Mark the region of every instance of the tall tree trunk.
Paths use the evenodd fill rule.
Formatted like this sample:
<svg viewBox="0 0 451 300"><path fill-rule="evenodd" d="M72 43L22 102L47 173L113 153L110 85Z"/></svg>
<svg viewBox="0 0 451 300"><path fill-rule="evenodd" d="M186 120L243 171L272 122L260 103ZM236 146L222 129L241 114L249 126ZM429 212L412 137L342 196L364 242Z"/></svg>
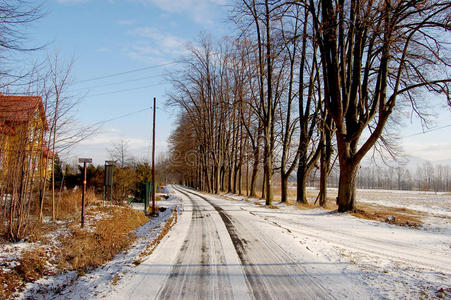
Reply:
<svg viewBox="0 0 451 300"><path fill-rule="evenodd" d="M269 133L268 135L265 139L265 158L264 171L265 181L264 179L265 187L265 195L264 199L266 200L266 205L272 205L273 198L272 181L272 161L271 148L269 138L270 140Z"/></svg>
<svg viewBox="0 0 451 300"><path fill-rule="evenodd" d="M286 203L288 200L288 181L289 175L287 174L281 174L281 201L282 203Z"/></svg>
<svg viewBox="0 0 451 300"><path fill-rule="evenodd" d="M309 173L307 165L304 163L300 163L297 172L297 203L301 203L306 204L308 203L306 189L307 181Z"/></svg>
<svg viewBox="0 0 451 300"><path fill-rule="evenodd" d="M330 166L333 148L332 150L332 134L330 129L333 125L332 124L332 120L329 114L326 118L325 123L322 127L320 145L321 149L320 160L320 182L319 205L325 208L327 200L327 187L328 179L331 169L331 164Z"/></svg>
<svg viewBox="0 0 451 300"><path fill-rule="evenodd" d="M230 193L232 192L232 169L233 165L232 162L229 162L228 173L227 171L228 175L227 179L228 185L227 192Z"/></svg>
<svg viewBox="0 0 451 300"><path fill-rule="evenodd" d="M257 152L254 152L254 160L251 174L250 187L250 192L249 196L251 197L255 197L256 195L256 182L258 170L259 162L259 151L255 151Z"/></svg>
<svg viewBox="0 0 451 300"><path fill-rule="evenodd" d="M254 155L253 167L252 170L250 188L250 197L254 197L257 195L256 192L256 183L260 158L260 129L259 127L255 144Z"/></svg>
<svg viewBox="0 0 451 300"><path fill-rule="evenodd" d="M320 182L319 201L319 205L323 207L327 206L326 205L327 199L327 189L328 165L329 163L326 156L326 151L325 147L326 147L324 143L322 143L321 147L320 168Z"/></svg>
<svg viewBox="0 0 451 300"><path fill-rule="evenodd" d="M340 172L338 194L338 200L339 198L338 207L339 205L338 212L352 211L355 209L356 191L356 180L359 163L350 163L340 161Z"/></svg>

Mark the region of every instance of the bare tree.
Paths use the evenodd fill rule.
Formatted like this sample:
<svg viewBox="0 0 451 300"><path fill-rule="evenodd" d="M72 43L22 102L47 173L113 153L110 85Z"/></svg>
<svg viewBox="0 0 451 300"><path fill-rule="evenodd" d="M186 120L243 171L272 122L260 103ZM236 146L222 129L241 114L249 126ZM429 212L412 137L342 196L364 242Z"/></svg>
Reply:
<svg viewBox="0 0 451 300"><path fill-rule="evenodd" d="M129 155L129 146L127 141L123 139L122 139L118 142L113 144L111 148L107 148L107 152L109 153L110 157L111 160L115 161L117 165L121 168L123 168L127 166L132 160L132 159Z"/></svg>
<svg viewBox="0 0 451 300"><path fill-rule="evenodd" d="M358 166L365 155L375 144L381 136L385 125L399 98L409 100L415 108L415 93L422 89L431 92L443 94L449 98L449 78L446 71L448 65L445 44L441 32L450 29L449 18L451 3L447 1L368 1L359 2L322 0L318 1L310 0L309 5L316 33L315 37L319 45L323 69L325 98L328 110L337 126L336 134L340 171L340 180L338 200L339 211L346 211L355 209L355 191ZM360 141L362 134L366 129L370 134L366 140Z"/></svg>

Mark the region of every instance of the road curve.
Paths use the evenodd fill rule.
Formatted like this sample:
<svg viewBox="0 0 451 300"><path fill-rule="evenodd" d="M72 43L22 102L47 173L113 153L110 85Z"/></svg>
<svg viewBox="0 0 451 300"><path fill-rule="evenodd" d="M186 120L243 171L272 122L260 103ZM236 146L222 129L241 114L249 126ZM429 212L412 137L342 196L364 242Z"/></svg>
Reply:
<svg viewBox="0 0 451 300"><path fill-rule="evenodd" d="M219 201L215 198L178 186L173 188L178 196L183 199L184 209L179 221L146 261L139 266L133 276L124 279L109 298L148 299L327 299L342 298L346 293L335 292L333 278L349 287L349 278L339 272L331 274L332 266L321 266L322 262L315 262L314 257L299 245L295 247L289 236L280 234L280 228L233 206L228 206L226 201ZM366 293L361 291L348 293L361 299L366 298ZM320 271L314 273L310 272L315 268Z"/></svg>

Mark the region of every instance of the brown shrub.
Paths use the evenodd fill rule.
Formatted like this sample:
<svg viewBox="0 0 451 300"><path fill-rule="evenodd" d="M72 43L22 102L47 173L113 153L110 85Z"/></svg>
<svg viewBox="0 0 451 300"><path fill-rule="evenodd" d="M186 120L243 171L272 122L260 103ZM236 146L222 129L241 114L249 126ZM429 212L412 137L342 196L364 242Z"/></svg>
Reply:
<svg viewBox="0 0 451 300"><path fill-rule="evenodd" d="M15 271L6 272L1 269L0 270L0 299L8 299L12 298L12 294L19 291L25 284L19 274Z"/></svg>
<svg viewBox="0 0 451 300"><path fill-rule="evenodd" d="M28 282L34 281L40 278L44 275L46 270L47 270L46 263L47 258L44 250L39 247L35 247L37 248L31 250L27 250L22 253L19 265L14 268L17 273L22 279L23 281Z"/></svg>
<svg viewBox="0 0 451 300"><path fill-rule="evenodd" d="M75 190L66 191L62 193L61 197L57 196L57 201L56 214L58 219L69 219L73 217L73 216L81 211L81 207L82 193L81 189L80 189L73 191ZM95 194L92 190L88 190L85 195L85 207L91 205L96 205L98 201Z"/></svg>
<svg viewBox="0 0 451 300"><path fill-rule="evenodd" d="M126 207L121 208L112 206L106 207L97 207L88 213L92 215L104 212L111 214L110 218L103 219L98 222L94 231L90 231L78 228L74 226L72 236L66 237L63 241L62 257L59 263L61 268L75 270L85 270L90 267L99 266L109 260L115 255L129 246L135 239L135 235L129 232L149 221L143 212L139 212L130 208Z"/></svg>
<svg viewBox="0 0 451 300"><path fill-rule="evenodd" d="M296 207L300 209L311 209L315 207L315 205L311 203L296 203Z"/></svg>
<svg viewBox="0 0 451 300"><path fill-rule="evenodd" d="M359 218L379 221L397 225L401 226L418 227L422 225L422 221L421 218L426 214L421 212L404 208L389 207L380 205L367 204L363 203L359 203L356 210L350 214Z"/></svg>

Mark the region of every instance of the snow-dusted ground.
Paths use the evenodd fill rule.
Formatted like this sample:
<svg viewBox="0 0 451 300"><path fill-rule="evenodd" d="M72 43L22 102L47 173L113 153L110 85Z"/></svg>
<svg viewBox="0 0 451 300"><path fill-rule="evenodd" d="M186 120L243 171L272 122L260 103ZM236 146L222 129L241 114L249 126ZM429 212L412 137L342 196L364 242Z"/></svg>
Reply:
<svg viewBox="0 0 451 300"><path fill-rule="evenodd" d="M240 298L310 299L314 298L365 299L433 298L443 295L449 298L451 274L451 234L449 226L440 231L408 228L372 221L359 219L346 214L340 214L320 209L300 210L292 206L279 205L279 209L269 209L253 204L254 200L248 202L242 197L227 195L228 200L221 196L207 195L178 187L177 195L183 199L185 209L178 223L149 259L139 266L118 284L108 298L113 299L136 298L190 299L209 298Z"/></svg>
<svg viewBox="0 0 451 300"><path fill-rule="evenodd" d="M450 228L451 214L451 195L450 193L423 191L410 191L388 190L357 189L357 203L366 203L398 208L405 208L417 211L422 214L424 214L423 220L425 229L442 230L446 230ZM328 188L329 197L337 197L337 188ZM308 188L314 194L318 193L318 189L314 188ZM313 197L310 201L315 201Z"/></svg>
<svg viewBox="0 0 451 300"><path fill-rule="evenodd" d="M365 285L369 288L371 298L388 298L392 299L407 298L432 298L441 296L443 292L447 297L451 297L451 227L448 217L435 215L429 217L430 223L420 229L392 225L375 221L359 219L347 214L340 214L319 208L307 210L299 210L292 206L278 205L279 209L272 210L256 205L249 205L243 206L243 201L247 198L231 195L226 196L235 200L240 208L273 224L288 232L303 245L314 253L324 256L329 261L345 265L343 272L356 272L355 281ZM367 191L358 191L358 196L367 195L376 204L380 204L386 199L388 207L403 203L409 208L414 209L412 204L418 205L418 210L428 212L428 205L438 197L442 208L449 205L450 197L444 194L440 195L421 193L398 193L391 191ZM404 200L400 195L407 196Z"/></svg>
<svg viewBox="0 0 451 300"><path fill-rule="evenodd" d="M115 282L119 280L129 272L133 271L135 267L135 263L139 256L146 248L159 234L164 225L171 215L174 207L180 205L180 199L176 197L171 197L168 199L159 201L158 206L168 208L163 212L161 212L157 218L153 218L148 222L136 230L137 240L126 252L116 255L114 259L101 267L93 270L80 277L76 271L67 272L54 276L45 277L33 283L27 284L26 289L19 298L26 299L74 299L103 298L110 293L111 289ZM138 204L132 206L136 209L143 210L143 205Z"/></svg>
<svg viewBox="0 0 451 300"><path fill-rule="evenodd" d="M136 257L155 236L148 225L142 229L143 234L131 250L118 256L108 264L74 281L59 294L46 294L41 298L86 299L218 299L384 299L422 299L451 296L451 225L442 222L440 229L427 227L416 229L356 218L347 214L340 214L318 208L306 210L279 204L277 210L254 204L257 200L232 195L218 196L204 194L177 186L168 188L173 196L170 201L182 203L178 221L156 248L153 253L137 266L132 263ZM428 203L428 199L412 201L419 203Z"/></svg>

